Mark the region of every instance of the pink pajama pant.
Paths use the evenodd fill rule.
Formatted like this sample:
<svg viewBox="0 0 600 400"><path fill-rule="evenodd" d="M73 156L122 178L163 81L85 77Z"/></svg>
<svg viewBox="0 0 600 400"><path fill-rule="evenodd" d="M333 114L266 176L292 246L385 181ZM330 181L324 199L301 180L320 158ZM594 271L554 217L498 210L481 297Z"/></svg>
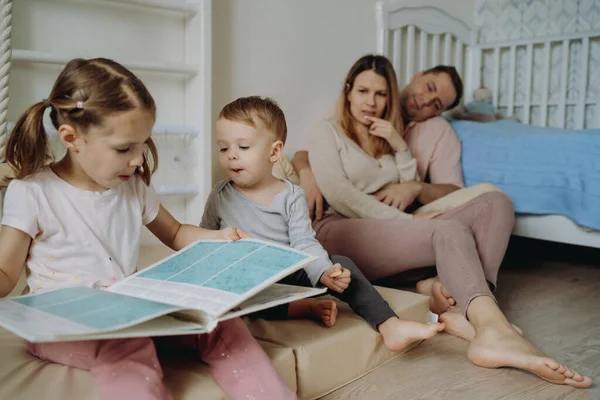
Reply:
<svg viewBox="0 0 600 400"><path fill-rule="evenodd" d="M94 376L100 400L128 400L173 399L163 383L163 373L158 359L155 345L152 338L135 338L130 339L94 340L86 341L47 343L30 343L28 347L31 353L41 359L73 367L90 371ZM262 399L271 400L296 399L296 395L287 386L275 369L270 360L259 345L251 335L247 327L241 319L237 318L219 323L216 329L209 334L163 338L157 339L160 343L179 348L184 347L197 352L201 359L210 366L213 377L231 399Z"/></svg>
<svg viewBox="0 0 600 400"><path fill-rule="evenodd" d="M485 295L493 298L489 285L495 287L499 269L505 253L514 224L514 209L511 201L505 194L496 191L482 194L432 220L413 220L349 219L337 214L331 214L313 224L319 241L330 254L338 254L351 258L369 280L379 280L421 267L436 266L440 280L456 300L461 309L465 314L471 300L478 296Z"/></svg>

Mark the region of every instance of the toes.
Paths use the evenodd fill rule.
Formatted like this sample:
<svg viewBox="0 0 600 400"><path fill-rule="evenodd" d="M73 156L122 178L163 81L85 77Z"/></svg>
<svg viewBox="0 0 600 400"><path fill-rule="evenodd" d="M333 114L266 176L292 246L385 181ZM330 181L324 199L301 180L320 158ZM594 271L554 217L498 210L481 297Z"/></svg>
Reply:
<svg viewBox="0 0 600 400"><path fill-rule="evenodd" d="M550 368L555 371L562 365L556 361L555 360L550 358L546 358L544 361L545 365L546 365Z"/></svg>
<svg viewBox="0 0 600 400"><path fill-rule="evenodd" d="M561 372L565 377L566 378L574 378L575 376L575 374L569 368L563 367L562 364L558 370L559 371L562 369L565 371Z"/></svg>
<svg viewBox="0 0 600 400"><path fill-rule="evenodd" d="M569 378L564 379L564 384L578 388L586 388L592 385L592 379L589 377L583 377L583 380L579 381Z"/></svg>

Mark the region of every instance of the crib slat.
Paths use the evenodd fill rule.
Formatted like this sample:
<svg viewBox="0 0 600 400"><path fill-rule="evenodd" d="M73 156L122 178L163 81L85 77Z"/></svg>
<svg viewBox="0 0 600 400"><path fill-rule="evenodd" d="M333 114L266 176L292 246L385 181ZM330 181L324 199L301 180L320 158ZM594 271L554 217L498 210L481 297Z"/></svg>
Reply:
<svg viewBox="0 0 600 400"><path fill-rule="evenodd" d="M579 96L576 107L576 129L584 129L585 125L585 113L587 93L588 71L589 45L589 37L582 38L581 61L581 66Z"/></svg>
<svg viewBox="0 0 600 400"><path fill-rule="evenodd" d="M513 115L514 111L515 91L516 62L516 46L511 46L509 56L510 62L509 69L508 100L507 115Z"/></svg>
<svg viewBox="0 0 600 400"><path fill-rule="evenodd" d="M531 111L531 101L532 81L533 59L533 44L528 44L526 48L526 62L525 81L525 97L524 104L523 123L529 124Z"/></svg>
<svg viewBox="0 0 600 400"><path fill-rule="evenodd" d="M500 70L500 48L498 47L494 49L494 71L493 86L492 90L493 94L493 102L496 107L498 107L499 99L499 92Z"/></svg>
<svg viewBox="0 0 600 400"><path fill-rule="evenodd" d="M458 38L455 42L455 48L454 63L455 67L460 75L464 77L462 69L463 53L463 44Z"/></svg>
<svg viewBox="0 0 600 400"><path fill-rule="evenodd" d="M439 63L439 51L440 35L433 35L432 48L431 66L434 67L438 65Z"/></svg>
<svg viewBox="0 0 600 400"><path fill-rule="evenodd" d="M414 73L415 58L414 55L415 29L415 25L409 25L407 31L407 45L406 60L405 83L408 83L412 77Z"/></svg>
<svg viewBox="0 0 600 400"><path fill-rule="evenodd" d="M558 111L558 127L564 128L566 125L566 102L568 78L569 54L569 40L564 40L562 43L562 65L561 70L560 93Z"/></svg>
<svg viewBox="0 0 600 400"><path fill-rule="evenodd" d="M547 126L548 101L549 89L549 83L550 61L550 42L545 42L544 49L543 62L543 66L544 70L542 76L543 82L541 98L540 126Z"/></svg>
<svg viewBox="0 0 600 400"><path fill-rule="evenodd" d="M392 49L392 62L398 81L401 81L401 70L400 66L402 53L402 35L401 28L393 30Z"/></svg>
<svg viewBox="0 0 600 400"><path fill-rule="evenodd" d="M448 33L446 33L444 37L444 45L443 60L443 64L446 65L450 65L451 61L451 54L452 36Z"/></svg>
<svg viewBox="0 0 600 400"><path fill-rule="evenodd" d="M426 32L422 30L420 32L420 48L419 69L420 71L427 69L427 54L428 40L428 36Z"/></svg>

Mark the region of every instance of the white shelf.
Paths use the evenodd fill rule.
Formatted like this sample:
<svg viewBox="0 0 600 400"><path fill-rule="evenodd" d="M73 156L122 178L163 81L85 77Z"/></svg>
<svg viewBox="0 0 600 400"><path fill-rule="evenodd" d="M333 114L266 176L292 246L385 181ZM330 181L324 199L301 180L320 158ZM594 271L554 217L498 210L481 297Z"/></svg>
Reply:
<svg viewBox="0 0 600 400"><path fill-rule="evenodd" d="M199 135L200 128L195 126L175 125L165 125L155 124L153 131L153 135L158 136L185 136L194 137ZM47 123L43 124L47 134L53 137L57 137L57 132L53 125ZM9 122L7 125L7 129L10 133L14 126L14 122Z"/></svg>
<svg viewBox="0 0 600 400"><path fill-rule="evenodd" d="M163 196L196 196L199 192L199 187L196 185L164 185L162 186L156 186L156 191L158 195Z"/></svg>
<svg viewBox="0 0 600 400"><path fill-rule="evenodd" d="M186 77L192 77L198 74L199 70L197 67L185 64L156 63L131 61L133 62L122 62L123 65L133 70L140 71L145 71L161 73L174 74ZM36 51L20 49L12 49L12 62L16 61L58 65L63 65L75 57L69 57L50 54Z"/></svg>
<svg viewBox="0 0 600 400"><path fill-rule="evenodd" d="M199 11L199 7L195 5L189 4L173 4L172 0L104 0L106 2L113 3L117 3L136 6L169 11L181 12L191 16L197 14Z"/></svg>

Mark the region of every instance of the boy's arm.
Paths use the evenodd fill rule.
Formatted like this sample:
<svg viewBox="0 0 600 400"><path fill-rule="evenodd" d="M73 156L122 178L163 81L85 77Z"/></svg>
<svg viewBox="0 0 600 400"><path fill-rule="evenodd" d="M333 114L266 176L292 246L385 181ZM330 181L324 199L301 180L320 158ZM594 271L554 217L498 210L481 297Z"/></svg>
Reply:
<svg viewBox="0 0 600 400"><path fill-rule="evenodd" d="M290 201L288 203L288 231L290 243L290 247L310 254L319 258L311 263L304 268L313 286L319 285L322 274L332 266L327 253L323 248L316 238L308 212L308 209L303 190L297 186L292 192Z"/></svg>

